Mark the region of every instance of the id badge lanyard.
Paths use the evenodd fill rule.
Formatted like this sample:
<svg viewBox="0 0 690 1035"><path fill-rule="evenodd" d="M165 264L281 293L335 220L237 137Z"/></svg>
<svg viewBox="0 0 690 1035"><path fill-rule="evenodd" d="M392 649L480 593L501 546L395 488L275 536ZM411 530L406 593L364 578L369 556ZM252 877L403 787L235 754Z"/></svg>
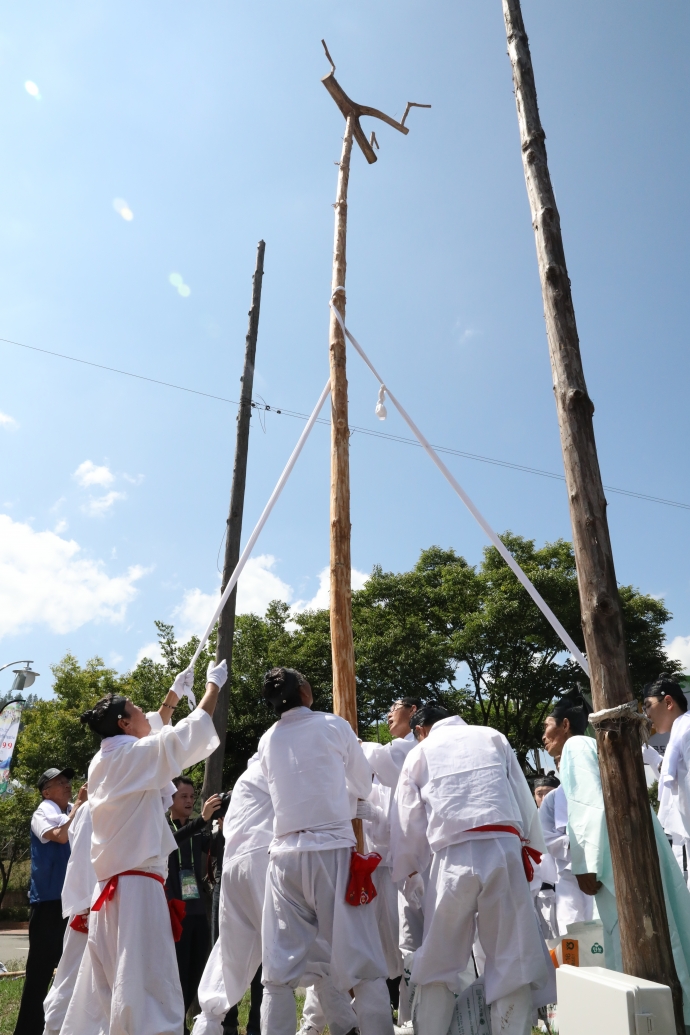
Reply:
<svg viewBox="0 0 690 1035"><path fill-rule="evenodd" d="M179 870L182 900L186 901L199 899L200 895L196 876L193 868L182 868L181 850L178 846L178 854ZM190 849L193 865L193 846L190 839Z"/></svg>

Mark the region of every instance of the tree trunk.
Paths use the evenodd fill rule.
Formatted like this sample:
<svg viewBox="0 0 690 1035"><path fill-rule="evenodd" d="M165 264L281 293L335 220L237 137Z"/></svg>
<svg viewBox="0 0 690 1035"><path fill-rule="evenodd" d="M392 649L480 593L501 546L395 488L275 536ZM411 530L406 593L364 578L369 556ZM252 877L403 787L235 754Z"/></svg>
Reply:
<svg viewBox="0 0 690 1035"><path fill-rule="evenodd" d="M540 121L532 63L519 0L502 0L515 92L525 176L534 229L570 510L584 633L595 710L614 707L634 699L627 661L621 606L619 600L606 514L606 502L599 468L592 419L594 408L586 389L558 212L548 169L544 132ZM671 986L679 1034L684 1033L682 995L673 960L658 859L636 721L616 720L616 729L599 729L597 736L601 776L614 873L624 972Z"/></svg>
<svg viewBox="0 0 690 1035"><path fill-rule="evenodd" d="M237 422L235 456L221 589L222 594L239 560L246 478L253 384L259 320L265 246L264 240L258 244L248 328L246 339L244 367ZM220 745L206 761L202 795L204 800L221 789L230 696L237 587L234 588L219 617L216 662L226 659L228 667L228 680L220 692L213 718Z"/></svg>
<svg viewBox="0 0 690 1035"><path fill-rule="evenodd" d="M333 711L348 721L356 734L358 730L357 717L355 667L352 626L351 593L349 434L346 362L346 344L342 328L331 311L329 339L331 398L331 485L330 508L330 621L333 679ZM346 278L347 197L353 136L353 115L347 118L339 170L335 214L335 232L332 282L333 302L345 322L346 297L344 289ZM357 838L359 852L363 850L361 821L354 819L353 824Z"/></svg>

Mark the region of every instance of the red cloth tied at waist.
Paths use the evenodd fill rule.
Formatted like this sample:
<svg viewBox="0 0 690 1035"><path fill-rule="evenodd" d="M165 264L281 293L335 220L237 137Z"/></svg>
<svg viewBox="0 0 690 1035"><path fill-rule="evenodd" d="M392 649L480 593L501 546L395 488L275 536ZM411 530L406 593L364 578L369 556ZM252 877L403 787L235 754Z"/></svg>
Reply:
<svg viewBox="0 0 690 1035"><path fill-rule="evenodd" d="M510 825L488 824L476 828L472 828L470 832L501 832L510 833L520 838L524 871L528 882L532 881L534 877L534 869L532 860L538 864L542 861L542 853L534 848L530 847L528 839L522 837L518 829Z"/></svg>
<svg viewBox="0 0 690 1035"><path fill-rule="evenodd" d="M72 920L68 926L78 932L88 935L88 912L84 914L77 914Z"/></svg>
<svg viewBox="0 0 690 1035"><path fill-rule="evenodd" d="M346 902L352 906L370 903L377 895L377 891L370 876L382 860L381 855L375 852L365 855L353 850L351 858L350 871L350 877L346 893Z"/></svg>
<svg viewBox="0 0 690 1035"><path fill-rule="evenodd" d="M157 881L164 887L166 882L160 875L150 872L138 870L127 870L110 878L90 911L99 912L104 904L112 900L117 889L120 876L133 875L151 878ZM175 942L179 942L182 934L182 922L186 914L186 905L183 901L171 898L168 902L173 937Z"/></svg>

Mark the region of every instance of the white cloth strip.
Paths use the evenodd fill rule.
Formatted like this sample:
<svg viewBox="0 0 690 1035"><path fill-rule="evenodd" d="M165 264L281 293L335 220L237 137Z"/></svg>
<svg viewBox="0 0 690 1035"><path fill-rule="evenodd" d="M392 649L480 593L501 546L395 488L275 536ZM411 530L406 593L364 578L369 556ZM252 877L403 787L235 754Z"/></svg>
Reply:
<svg viewBox="0 0 690 1035"><path fill-rule="evenodd" d="M589 678L589 668L587 660L509 551L505 546L459 483L446 466L380 376L359 343L347 329L340 314L331 301L330 305L344 333L386 392L392 402L424 449L463 502L549 622L572 656Z"/></svg>
<svg viewBox="0 0 690 1035"><path fill-rule="evenodd" d="M287 481L330 391L330 378L325 386L293 451L261 515L244 549L221 597L217 607L200 641L196 651L188 666L189 670L193 668L211 633L250 556L254 546L265 524Z"/></svg>

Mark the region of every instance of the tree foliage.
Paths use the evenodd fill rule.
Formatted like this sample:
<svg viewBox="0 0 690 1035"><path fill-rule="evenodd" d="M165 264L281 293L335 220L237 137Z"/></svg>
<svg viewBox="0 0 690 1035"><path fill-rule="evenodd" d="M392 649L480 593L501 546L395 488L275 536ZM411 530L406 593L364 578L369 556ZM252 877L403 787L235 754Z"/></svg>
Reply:
<svg viewBox="0 0 690 1035"><path fill-rule="evenodd" d="M352 595L359 726L362 738L380 738L383 717L393 700L407 694L436 700L473 723L489 725L506 734L527 772L534 768L544 718L556 697L578 685L588 691L586 678L494 547L486 548L480 565L474 567L454 551L433 547L423 551L411 571L394 574L376 566L364 587ZM69 653L55 668L54 700L40 701L25 714L25 726L18 740L14 774L32 784L49 765L70 765L83 774L97 745L79 721L79 714L110 689L127 695L147 710L157 710L176 673L187 665L199 641L177 642L172 625L156 622L163 661L143 660L130 672L119 676L96 657L82 668ZM230 787L254 752L259 738L275 719L260 697L264 673L275 665L293 666L305 674L313 687L316 709L331 710L332 680L329 616L327 609L293 614L287 604L274 600L263 617L251 614L236 616L224 782ZM575 564L572 545L562 540L542 545L508 532L501 537L579 647L584 650ZM662 602L630 586L620 587L631 675L636 694L663 669L675 672L681 667L664 655L664 626L671 616ZM195 694L202 695L207 661L215 655L214 636L195 667ZM191 770L196 785L201 785L203 765ZM188 712L184 701L176 709L174 722Z"/></svg>
<svg viewBox="0 0 690 1035"><path fill-rule="evenodd" d="M40 797L37 791L16 787L11 794L7 794L0 798L0 904L1 904L8 886L14 865L28 854L30 846L30 825L32 815L39 803Z"/></svg>

